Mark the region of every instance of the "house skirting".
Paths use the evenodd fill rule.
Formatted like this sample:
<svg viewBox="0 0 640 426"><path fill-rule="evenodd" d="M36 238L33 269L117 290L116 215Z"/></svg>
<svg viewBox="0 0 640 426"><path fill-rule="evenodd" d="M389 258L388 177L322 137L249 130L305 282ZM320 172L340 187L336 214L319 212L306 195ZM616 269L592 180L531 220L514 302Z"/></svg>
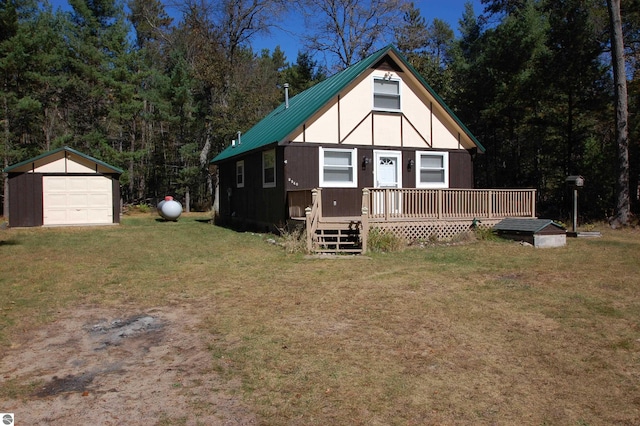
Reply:
<svg viewBox="0 0 640 426"><path fill-rule="evenodd" d="M408 242L434 240L449 240L475 227L482 229L490 229L503 219L449 219L451 220L391 221L369 221L369 232L373 229L377 229L390 232Z"/></svg>

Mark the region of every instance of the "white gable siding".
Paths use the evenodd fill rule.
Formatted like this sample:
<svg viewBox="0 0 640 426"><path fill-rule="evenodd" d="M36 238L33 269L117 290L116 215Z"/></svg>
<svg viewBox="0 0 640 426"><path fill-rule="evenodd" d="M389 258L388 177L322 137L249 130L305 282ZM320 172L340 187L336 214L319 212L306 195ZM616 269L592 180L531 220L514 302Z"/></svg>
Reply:
<svg viewBox="0 0 640 426"><path fill-rule="evenodd" d="M432 102L422 94L415 91L403 81L404 90L403 93L403 112L407 121L403 127L403 146L418 148L425 148L431 145L431 124L432 116L430 107Z"/></svg>
<svg viewBox="0 0 640 426"><path fill-rule="evenodd" d="M292 139L295 142L302 142L302 141L318 143L337 143L338 133L338 103L334 103L328 107L323 109L316 114L314 120L307 124L304 134L301 131L296 137Z"/></svg>
<svg viewBox="0 0 640 426"><path fill-rule="evenodd" d="M95 173L95 168L92 168L87 165L81 164L75 161L75 159L69 159L61 158L54 161L37 166L34 170L35 173ZM93 165L95 166L95 162Z"/></svg>
<svg viewBox="0 0 640 426"><path fill-rule="evenodd" d="M36 161L33 168L31 166L27 166L26 171L30 172L47 174L48 173L96 173L96 168L99 173L110 173L109 169L96 163L78 156L69 156L68 158L64 158L60 152L59 158L46 157Z"/></svg>
<svg viewBox="0 0 640 426"><path fill-rule="evenodd" d="M317 113L305 123L305 129L298 129L291 140L295 142L310 142L314 143L385 147L404 147L422 149L460 149L473 146L472 141L465 139L458 141L462 131L449 115L427 91L413 78L404 73L391 72L390 78L400 81L401 113L373 112L373 78L389 77L386 70L373 70L344 91L340 97L338 106L338 98L334 99L333 103Z"/></svg>
<svg viewBox="0 0 640 426"><path fill-rule="evenodd" d="M459 149L458 134L452 126L444 120L434 119L433 122L433 137L434 141L433 148L440 149Z"/></svg>
<svg viewBox="0 0 640 426"><path fill-rule="evenodd" d="M340 119L341 129L341 138L345 143L357 145L370 145L372 142L371 125L370 117L366 117L372 111L372 104L373 100L372 95L372 82L371 77L367 76L362 79L351 89L342 95L341 100L341 115ZM363 118L366 121L362 122ZM357 130L357 134L354 130Z"/></svg>
<svg viewBox="0 0 640 426"><path fill-rule="evenodd" d="M414 127L419 127L413 122L409 122L406 118L403 122L403 126L402 130L403 136L403 147L423 149L430 146L429 140L430 136L429 130L420 132Z"/></svg>
<svg viewBox="0 0 640 426"><path fill-rule="evenodd" d="M375 131L373 139L374 145L377 146L402 147L402 136L403 136L401 127L402 119L402 115L373 115L373 121L374 125L373 127Z"/></svg>
<svg viewBox="0 0 640 426"><path fill-rule="evenodd" d="M46 163L40 164L36 163L36 166L33 171L36 173L66 173L65 161L66 163L65 158L60 158L53 161Z"/></svg>

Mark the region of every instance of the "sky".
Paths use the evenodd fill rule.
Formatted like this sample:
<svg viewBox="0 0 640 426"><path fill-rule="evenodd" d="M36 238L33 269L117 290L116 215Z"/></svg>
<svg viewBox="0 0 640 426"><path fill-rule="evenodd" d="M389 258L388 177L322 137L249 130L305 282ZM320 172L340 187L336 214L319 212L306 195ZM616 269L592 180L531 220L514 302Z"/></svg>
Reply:
<svg viewBox="0 0 640 426"><path fill-rule="evenodd" d="M302 22L293 15L288 21L288 30L272 30L271 34L262 36L256 39L252 44L254 51L259 52L263 49L267 49L273 51L277 45L284 51L288 62L295 62L297 57L298 51L303 49L300 40L300 36L304 31L304 27ZM421 14L427 22L431 22L435 17L448 23L457 35L458 27L458 23L464 11L464 6L467 1L471 1L473 5L476 15L480 15L484 9L481 0L413 0L415 7L420 10ZM50 0L54 9L61 8L64 10L70 10L67 0ZM172 14L171 9L166 5L175 0L164 0L167 13Z"/></svg>
<svg viewBox="0 0 640 426"><path fill-rule="evenodd" d="M448 23L454 31L458 34L459 21L463 15L465 2L471 1L476 15L480 15L484 9L481 0L413 0L415 7L420 10L421 14L429 24L435 17ZM291 34L291 31L272 31L271 36L264 36L252 44L255 51L259 51L265 48L271 51L279 45L286 55L288 62L295 62L298 51L302 48L299 36L304 30L301 21L298 25L292 22L292 31L296 31L299 35Z"/></svg>

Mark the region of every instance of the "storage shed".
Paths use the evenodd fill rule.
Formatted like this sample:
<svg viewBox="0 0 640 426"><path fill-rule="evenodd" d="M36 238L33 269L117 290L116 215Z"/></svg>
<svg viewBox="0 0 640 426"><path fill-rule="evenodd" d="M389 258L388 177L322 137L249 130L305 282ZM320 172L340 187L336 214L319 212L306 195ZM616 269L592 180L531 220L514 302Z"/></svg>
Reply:
<svg viewBox="0 0 640 426"><path fill-rule="evenodd" d="M5 168L4 172L8 174L9 201L9 226L16 227L71 225L99 225L120 223L120 189L119 180L122 170L68 147L63 147Z"/></svg>
<svg viewBox="0 0 640 426"><path fill-rule="evenodd" d="M531 244L535 247L545 248L550 247L560 247L566 245L566 230L563 226L548 219L528 219L506 218L494 226L494 231L501 237L518 241L523 241Z"/></svg>

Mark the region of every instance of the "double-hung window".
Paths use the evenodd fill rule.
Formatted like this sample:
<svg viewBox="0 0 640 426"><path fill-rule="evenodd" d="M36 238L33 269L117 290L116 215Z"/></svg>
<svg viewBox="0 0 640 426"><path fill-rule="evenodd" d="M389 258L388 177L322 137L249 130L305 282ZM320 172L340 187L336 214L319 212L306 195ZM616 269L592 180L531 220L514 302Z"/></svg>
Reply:
<svg viewBox="0 0 640 426"><path fill-rule="evenodd" d="M320 147L320 157L319 161L320 167L320 183L322 187L346 187L353 188L357 187L357 171L356 167L357 149L340 149L324 148Z"/></svg>
<svg viewBox="0 0 640 426"><path fill-rule="evenodd" d="M449 172L448 152L438 152L418 151L416 154L416 188L448 188L449 180L448 178Z"/></svg>
<svg viewBox="0 0 640 426"><path fill-rule="evenodd" d="M276 153L275 149L271 149L262 153L263 179L263 187L267 188L276 186L276 170L275 166L276 160Z"/></svg>
<svg viewBox="0 0 640 426"><path fill-rule="evenodd" d="M392 80L380 78L374 78L373 83L373 104L374 110L389 111L401 111L400 80Z"/></svg>
<svg viewBox="0 0 640 426"><path fill-rule="evenodd" d="M245 177L244 160L236 162L236 187L238 188L242 188L244 187Z"/></svg>

